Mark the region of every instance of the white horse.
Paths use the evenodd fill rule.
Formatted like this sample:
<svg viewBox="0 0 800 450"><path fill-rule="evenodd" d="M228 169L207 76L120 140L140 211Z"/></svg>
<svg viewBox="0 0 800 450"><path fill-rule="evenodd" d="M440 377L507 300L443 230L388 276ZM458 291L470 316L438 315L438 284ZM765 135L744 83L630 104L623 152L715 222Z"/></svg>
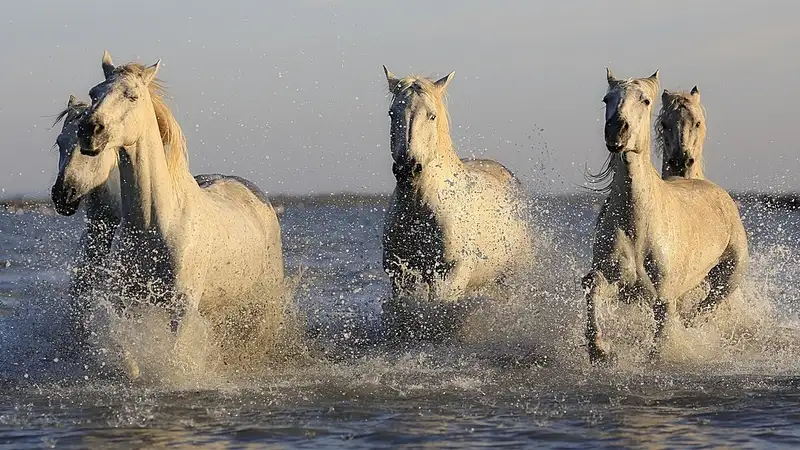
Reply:
<svg viewBox="0 0 800 450"><path fill-rule="evenodd" d="M100 267L106 263L121 216L121 199L117 153L105 152L95 157L84 155L79 150L77 131L82 115L91 106L70 95L66 108L58 114L54 125L63 120L63 127L55 142L59 152L59 160L57 178L51 190L51 197L56 210L60 215L69 216L74 215L80 205L84 205L86 219L79 243L68 291L70 323L78 341L76 347L82 347L86 341L85 316L90 300L82 295L102 281ZM221 176L214 173L194 176L199 185L205 185L212 179Z"/></svg>
<svg viewBox="0 0 800 450"><path fill-rule="evenodd" d="M662 178L673 176L688 178L704 179L703 148L706 132L706 122L705 111L700 101L700 94L696 85L690 92L664 90L661 97L662 105L656 120L655 129L656 152L662 156Z"/></svg>
<svg viewBox="0 0 800 450"><path fill-rule="evenodd" d="M82 155L78 149L77 131L80 117L90 105L78 101L71 94L66 108L58 115L54 125L63 120L62 129L55 142L59 150L58 176L51 190L51 197L56 210L60 215L71 216L76 212L82 202L85 206L86 221L80 240L68 291L70 325L77 341L75 348L83 348L88 334L85 328L85 315L88 304L82 295L99 281L99 268L105 261L110 251L115 233L120 220L120 191L116 155L110 152L97 158Z"/></svg>
<svg viewBox="0 0 800 450"><path fill-rule="evenodd" d="M104 81L90 90L92 104L79 126L80 152L92 156L114 153L118 154L121 185L121 220L115 254L129 278L124 282L138 292L155 292L173 313L173 326L178 332L177 348L190 342L183 315L198 313L207 318L225 335L234 335L263 326L281 327L284 272L280 229L276 214L265 195L251 183L236 177L214 176L201 188L189 172L185 141L180 127L162 98L162 88L155 77L160 62L148 68L134 63L115 68L107 51L103 59ZM236 311L240 312L233 319L225 314Z"/></svg>
<svg viewBox="0 0 800 450"><path fill-rule="evenodd" d="M450 135L447 109L444 102L445 90L454 73L436 81L414 76L399 79L383 67L393 98L390 109L390 141L396 185L390 203L383 232L383 265L392 282L392 297L384 309L385 317L391 322L395 332L421 336L425 330L403 330L414 326L403 321L410 316L401 298L411 293L420 284L427 285L430 302L451 306L466 295L484 286L494 283L531 262L532 248L527 224L521 213L522 205L518 197L520 185L514 175L499 163L489 160L460 160L454 149Z"/></svg>
<svg viewBox="0 0 800 450"><path fill-rule="evenodd" d="M592 270L582 279L587 301L586 335L590 360L594 362L607 360L611 347L601 336L595 306L601 297L613 297L627 301L640 297L651 301L656 322L655 343L651 356L656 356L663 340L666 321L676 310L678 300L705 280L712 288L698 308L702 311L710 311L740 285L748 265L747 237L736 205L728 193L713 183L703 180L677 178L661 179L650 162L650 132L652 108L658 92L658 72L647 78L619 80L607 71L608 90L605 98L605 141L610 154L603 176L610 181L602 215L598 216L593 253Z"/></svg>

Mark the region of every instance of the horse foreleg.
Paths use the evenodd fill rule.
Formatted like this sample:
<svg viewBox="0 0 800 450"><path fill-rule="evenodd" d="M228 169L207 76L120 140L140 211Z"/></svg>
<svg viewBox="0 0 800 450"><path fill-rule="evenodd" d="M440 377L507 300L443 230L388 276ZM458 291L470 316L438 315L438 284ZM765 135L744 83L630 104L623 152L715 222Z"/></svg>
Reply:
<svg viewBox="0 0 800 450"><path fill-rule="evenodd" d="M408 291L401 279L390 275L391 290L390 297L382 306L381 313L381 323L388 339L402 341L407 339L410 331L410 327L408 306L405 302L404 296L408 295Z"/></svg>
<svg viewBox="0 0 800 450"><path fill-rule="evenodd" d="M181 328L184 328L183 323L186 320L187 312L197 313L199 309L200 296L193 291L188 290L183 292L179 292L176 296L175 302L170 311L170 325L172 332L180 334Z"/></svg>
<svg viewBox="0 0 800 450"><path fill-rule="evenodd" d="M673 315L674 311L671 306L673 303L664 300L660 298L653 304L653 311L655 322L655 330L653 344L649 355L651 359L655 358L660 354L665 338L665 330L669 317Z"/></svg>
<svg viewBox="0 0 800 450"><path fill-rule="evenodd" d="M435 284L435 299L440 301L449 302L455 302L462 298L466 292L474 267L466 261L462 260L456 263L448 272L444 279Z"/></svg>
<svg viewBox="0 0 800 450"><path fill-rule="evenodd" d="M71 281L68 293L69 303L68 317L72 336L76 342L68 347L74 351L87 350L90 331L86 322L91 310L91 290L98 282L98 273L105 269L104 264L111 250L113 240L117 225L109 221L89 220L79 243L80 252L76 262L74 275Z"/></svg>
<svg viewBox="0 0 800 450"><path fill-rule="evenodd" d="M736 289L740 286L744 278L748 262L747 260L748 256L746 251L740 251L736 249L730 249L727 255L714 267L709 272L706 279L710 286L710 290L707 296L698 306L698 313L710 313L717 307L720 302L726 298Z"/></svg>
<svg viewBox="0 0 800 450"><path fill-rule="evenodd" d="M593 270L582 279L582 284L586 298L587 306L587 318L585 334L590 361L594 363L606 361L609 357L610 353L610 345L601 339L601 333L596 313L596 305L597 301L603 293L608 290L609 285L604 275L599 270Z"/></svg>

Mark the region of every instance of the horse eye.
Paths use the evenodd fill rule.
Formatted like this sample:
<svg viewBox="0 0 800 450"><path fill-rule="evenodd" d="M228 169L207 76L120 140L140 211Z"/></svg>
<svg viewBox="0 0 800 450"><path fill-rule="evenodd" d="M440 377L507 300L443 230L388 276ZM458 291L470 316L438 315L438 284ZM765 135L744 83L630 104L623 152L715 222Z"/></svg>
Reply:
<svg viewBox="0 0 800 450"><path fill-rule="evenodd" d="M646 106L650 106L651 102L649 99L645 98L643 101Z"/></svg>
<svg viewBox="0 0 800 450"><path fill-rule="evenodd" d="M699 121L697 121L695 125L696 128L700 128L701 126L701 122Z"/></svg>
<svg viewBox="0 0 800 450"><path fill-rule="evenodd" d="M430 114L428 119L432 121L436 119L436 115L434 114Z"/></svg>
<svg viewBox="0 0 800 450"><path fill-rule="evenodd" d="M126 91L124 94L125 97L131 101L136 101L138 98L138 96L133 93L129 91Z"/></svg>

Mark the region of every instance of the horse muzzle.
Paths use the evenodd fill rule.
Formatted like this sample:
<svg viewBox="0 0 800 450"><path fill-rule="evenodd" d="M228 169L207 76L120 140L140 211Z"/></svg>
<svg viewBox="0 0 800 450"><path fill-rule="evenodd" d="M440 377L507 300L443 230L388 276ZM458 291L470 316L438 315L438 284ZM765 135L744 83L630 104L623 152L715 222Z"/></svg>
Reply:
<svg viewBox="0 0 800 450"><path fill-rule="evenodd" d="M607 150L612 153L619 153L626 149L627 143L629 142L631 135L630 127L627 121L613 117L607 121L604 128L604 134Z"/></svg>
<svg viewBox="0 0 800 450"><path fill-rule="evenodd" d="M71 216L76 212L80 204L81 197L77 195L77 190L72 187L65 187L63 182L60 178L53 186L51 190L51 197L54 206L57 213L64 216Z"/></svg>
<svg viewBox="0 0 800 450"><path fill-rule="evenodd" d="M617 141L613 142L606 142L606 147L609 152L614 153L618 153L622 152L625 148L625 144L621 142Z"/></svg>
<svg viewBox="0 0 800 450"><path fill-rule="evenodd" d="M89 156L95 156L99 155L106 145L108 140L105 126L93 119L88 118L80 124L77 132L81 154Z"/></svg>

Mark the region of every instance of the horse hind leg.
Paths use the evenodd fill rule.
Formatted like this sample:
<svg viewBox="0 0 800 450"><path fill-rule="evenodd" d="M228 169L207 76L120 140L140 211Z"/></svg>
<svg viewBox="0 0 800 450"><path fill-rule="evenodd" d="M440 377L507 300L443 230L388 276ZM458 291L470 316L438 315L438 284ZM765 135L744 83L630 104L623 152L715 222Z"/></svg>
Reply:
<svg viewBox="0 0 800 450"><path fill-rule="evenodd" d="M714 311L719 304L741 285L746 271L748 253L732 249L717 265L710 270L706 278L710 288L709 294L698 306L698 313L708 314Z"/></svg>
<svg viewBox="0 0 800 450"><path fill-rule="evenodd" d="M596 312L596 305L597 301L603 293L608 291L609 285L604 275L599 270L593 270L582 279L582 285L586 297L587 307L587 319L585 333L590 361L592 364L609 361L610 353L610 345L602 339Z"/></svg>

